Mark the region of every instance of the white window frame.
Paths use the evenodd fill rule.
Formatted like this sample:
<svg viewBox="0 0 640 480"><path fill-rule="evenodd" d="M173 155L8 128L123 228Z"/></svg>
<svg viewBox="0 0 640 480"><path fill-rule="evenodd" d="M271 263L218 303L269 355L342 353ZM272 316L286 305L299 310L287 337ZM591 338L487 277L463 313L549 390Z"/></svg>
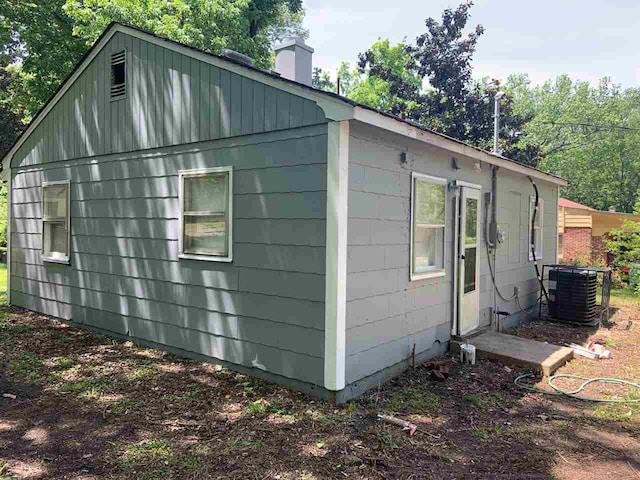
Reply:
<svg viewBox="0 0 640 480"><path fill-rule="evenodd" d="M539 226L534 226L535 229L540 230L540 245L535 245L535 252L536 260L542 260L544 253L543 249L544 241L544 202L543 198L539 197L538 202L538 211L535 217L540 219ZM531 238L532 230L531 232L533 211L535 204L535 196L530 196L529 209L529 218L527 230L528 235L527 240L528 258L529 262L534 260L531 250Z"/></svg>
<svg viewBox="0 0 640 480"><path fill-rule="evenodd" d="M233 254L232 250L233 244L233 167L231 166L189 170L182 170L178 172L179 176L179 193L180 215L180 224L179 247L178 258L183 259L200 260L218 262L232 262L233 258ZM184 182L185 178L211 175L225 173L228 177L227 221L228 223L227 248L227 256L220 256L208 254L202 254L184 251L185 217L184 204Z"/></svg>
<svg viewBox="0 0 640 480"><path fill-rule="evenodd" d="M411 176L410 217L410 252L409 265L410 281L446 276L446 252L447 226L446 222L448 210L447 193L447 180L443 178L412 172ZM440 227L444 228L442 249L443 257L443 269L432 270L425 272L414 272L414 257L413 253L414 249L415 193L416 181L421 181L443 185L445 189L444 210L445 223L441 224L434 224L433 227Z"/></svg>
<svg viewBox="0 0 640 480"><path fill-rule="evenodd" d="M71 246L71 236L70 213L71 208L70 203L70 180L65 180L61 181L52 181L42 182L41 187L42 222L41 245L41 257L44 262L64 264L70 264ZM46 230L45 226L47 222L60 221L47 219L46 215L45 192L46 187L55 186L58 185L62 185L66 186L66 213L67 247L66 257L53 257L45 255L45 246L47 242L46 237Z"/></svg>

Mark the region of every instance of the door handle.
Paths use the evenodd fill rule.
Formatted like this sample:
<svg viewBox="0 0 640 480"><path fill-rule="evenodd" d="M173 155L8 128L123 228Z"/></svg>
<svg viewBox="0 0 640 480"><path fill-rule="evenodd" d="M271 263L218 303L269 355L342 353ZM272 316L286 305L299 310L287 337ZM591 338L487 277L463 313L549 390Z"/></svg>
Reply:
<svg viewBox="0 0 640 480"><path fill-rule="evenodd" d="M465 255L463 254L461 254L460 257L461 260L464 260L465 259Z"/></svg>

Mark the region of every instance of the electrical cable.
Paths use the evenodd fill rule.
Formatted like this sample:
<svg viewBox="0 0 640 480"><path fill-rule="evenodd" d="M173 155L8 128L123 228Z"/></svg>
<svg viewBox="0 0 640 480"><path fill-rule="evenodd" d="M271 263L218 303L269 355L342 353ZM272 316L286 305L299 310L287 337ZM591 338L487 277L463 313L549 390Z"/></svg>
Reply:
<svg viewBox="0 0 640 480"><path fill-rule="evenodd" d="M625 380L615 378L599 377L591 378L577 375L567 374L561 374L550 376L547 381L548 385L555 391L551 392L533 386L520 383L523 378L534 378L533 374L529 373L518 376L513 383L520 388L539 393L558 396L565 396L579 400L606 403L620 403L624 404L631 403L640 403L640 398L632 399L621 399L601 398L581 396L577 395L584 390L589 384L597 382L631 386L640 392L640 384ZM564 390L553 383L559 378L566 378L583 380L583 383L577 388L573 390Z"/></svg>
<svg viewBox="0 0 640 480"><path fill-rule="evenodd" d="M494 287L494 288L498 295L503 301L507 302L511 301L518 296L515 294L508 298L503 295L500 291L497 285L494 270L491 263L491 256L489 246L485 241L485 246L487 251L488 261L490 273ZM495 261L495 255L494 257L494 263Z"/></svg>
<svg viewBox="0 0 640 480"><path fill-rule="evenodd" d="M508 302L515 298L515 294L508 298L503 295L500 291L497 285L494 270L491 263L490 245L491 243L488 237L488 226L487 222L489 215L488 208L489 210L489 204L485 204L485 219L487 219L485 222L485 246L486 248L490 273L494 287L495 291L498 295L503 301ZM497 304L493 306L497 311ZM495 262L495 254L494 256L494 264Z"/></svg>
<svg viewBox="0 0 640 480"><path fill-rule="evenodd" d="M537 123L555 126L560 127L579 127L594 128L602 130L619 130L635 132L640 132L640 128L636 128L619 125L592 124L576 122L564 122L542 121L538 121Z"/></svg>
<svg viewBox="0 0 640 480"><path fill-rule="evenodd" d="M532 178L528 177L533 186L535 193L535 198L534 209L531 220L531 227L530 244L532 259L534 263L534 267L536 272L536 276L541 287L541 289L546 299L548 305L550 302L548 293L544 285L537 262L535 250L535 225L536 217L538 212L539 200L539 192L537 186Z"/></svg>

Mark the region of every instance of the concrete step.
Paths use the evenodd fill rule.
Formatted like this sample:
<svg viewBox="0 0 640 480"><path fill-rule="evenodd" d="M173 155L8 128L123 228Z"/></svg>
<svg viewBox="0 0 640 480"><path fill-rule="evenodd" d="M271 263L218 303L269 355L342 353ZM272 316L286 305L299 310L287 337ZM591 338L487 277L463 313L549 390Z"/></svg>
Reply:
<svg viewBox="0 0 640 480"><path fill-rule="evenodd" d="M535 369L541 372L548 377L573 358L573 350L567 347L562 347L497 332L486 332L468 339L468 342L476 347L476 354L478 358L495 359L507 364ZM458 353L460 346L464 341L452 340L450 344L452 353Z"/></svg>

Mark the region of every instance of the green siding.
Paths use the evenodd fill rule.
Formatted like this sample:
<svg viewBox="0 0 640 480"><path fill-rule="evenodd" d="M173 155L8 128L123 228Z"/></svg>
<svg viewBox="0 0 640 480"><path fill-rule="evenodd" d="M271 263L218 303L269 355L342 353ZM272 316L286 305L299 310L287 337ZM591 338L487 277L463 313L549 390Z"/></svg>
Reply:
<svg viewBox="0 0 640 480"><path fill-rule="evenodd" d="M15 154L12 166L23 166L123 152L128 152L312 125L326 122L322 111L315 103L178 53L118 32L92 62ZM114 101L109 99L110 55L123 49L127 50L127 94L125 99Z"/></svg>
<svg viewBox="0 0 640 480"><path fill-rule="evenodd" d="M17 153L13 162L11 294L14 304L100 329L318 385L323 384L327 130L324 116L316 104L202 62L118 33L71 87ZM234 262L222 263L178 259L179 211L177 171L231 165L234 169ZM42 207L41 182L70 179L71 213L71 266L48 264L41 260ZM109 54L123 48L128 51L127 99L109 101Z"/></svg>

